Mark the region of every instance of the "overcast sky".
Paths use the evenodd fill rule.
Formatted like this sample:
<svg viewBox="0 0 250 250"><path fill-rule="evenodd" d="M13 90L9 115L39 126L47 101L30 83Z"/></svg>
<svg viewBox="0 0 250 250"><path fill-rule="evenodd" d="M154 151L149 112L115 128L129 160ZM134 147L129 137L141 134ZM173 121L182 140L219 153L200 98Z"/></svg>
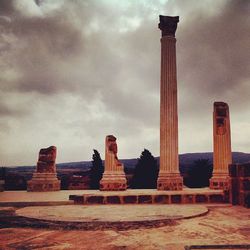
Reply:
<svg viewBox="0 0 250 250"><path fill-rule="evenodd" d="M242 0L116 0L0 0L0 165L36 165L39 149L53 145L57 146L58 150L57 162L64 162L90 160L94 148L98 150L103 158L105 135L112 134L117 137L119 158L137 158L145 147L155 156L159 156L159 102L160 70L160 32L158 28L159 14L172 16L179 15L180 19L176 33L177 45L178 102L179 114L179 152L212 152L212 114L214 101L223 101L228 103L230 108L233 151L250 152L250 77L249 73L250 35L250 0Z"/></svg>

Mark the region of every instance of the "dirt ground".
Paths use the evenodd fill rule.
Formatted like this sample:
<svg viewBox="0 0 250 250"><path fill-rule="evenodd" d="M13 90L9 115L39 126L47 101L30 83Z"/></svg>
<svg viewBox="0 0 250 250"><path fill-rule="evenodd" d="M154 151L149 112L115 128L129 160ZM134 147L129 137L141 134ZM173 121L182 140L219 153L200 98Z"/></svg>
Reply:
<svg viewBox="0 0 250 250"><path fill-rule="evenodd" d="M143 249L148 250L164 249L171 250L184 250L184 246L191 245L205 245L216 244L220 245L241 244L250 244L250 210L242 207L236 206L232 207L224 206L217 207L210 206L208 214L204 216L190 219L178 220L175 225L172 225L149 229L141 229L122 231L112 230L92 231L70 230L71 231L61 230L35 229L29 228L6 228L0 229L0 249L20 249L24 250L33 249L84 249L93 250L100 249L107 250L134 249L139 250Z"/></svg>

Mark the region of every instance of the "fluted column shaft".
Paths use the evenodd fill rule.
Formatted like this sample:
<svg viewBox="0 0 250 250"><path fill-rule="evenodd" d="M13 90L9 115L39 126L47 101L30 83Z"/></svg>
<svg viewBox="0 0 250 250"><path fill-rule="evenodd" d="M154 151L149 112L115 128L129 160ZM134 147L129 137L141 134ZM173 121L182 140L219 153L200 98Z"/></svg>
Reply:
<svg viewBox="0 0 250 250"><path fill-rule="evenodd" d="M175 173L179 173L178 148L178 125L177 102L177 90L176 67L176 38L169 36L165 36L161 38L161 85L160 108L160 172Z"/></svg>
<svg viewBox="0 0 250 250"><path fill-rule="evenodd" d="M179 17L160 16L160 20L159 27L162 31L161 46L161 71L160 104L160 169L157 184L158 190L181 190L182 188L183 182L179 172L178 147L178 121L177 98L177 83L176 60L176 45L175 32L177 28L177 24L179 21Z"/></svg>

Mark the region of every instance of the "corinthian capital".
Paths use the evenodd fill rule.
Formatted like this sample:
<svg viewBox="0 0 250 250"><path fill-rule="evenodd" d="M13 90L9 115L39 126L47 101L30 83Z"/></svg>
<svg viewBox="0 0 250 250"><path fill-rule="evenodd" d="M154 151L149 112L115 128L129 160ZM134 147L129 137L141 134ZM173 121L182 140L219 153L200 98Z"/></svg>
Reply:
<svg viewBox="0 0 250 250"><path fill-rule="evenodd" d="M179 21L179 16L172 17L170 16L164 16L160 15L159 17L160 19L160 23L158 25L159 28L162 32L162 36L170 36L175 37L175 33L177 28L177 24Z"/></svg>

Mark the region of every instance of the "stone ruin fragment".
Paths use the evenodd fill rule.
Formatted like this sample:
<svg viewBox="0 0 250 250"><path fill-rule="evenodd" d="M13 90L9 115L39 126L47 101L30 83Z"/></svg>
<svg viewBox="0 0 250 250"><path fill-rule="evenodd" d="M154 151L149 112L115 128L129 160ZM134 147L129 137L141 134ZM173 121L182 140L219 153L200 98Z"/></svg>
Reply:
<svg viewBox="0 0 250 250"><path fill-rule="evenodd" d="M27 187L27 191L40 191L38 192L47 191L56 191L60 190L60 180L58 180L56 170L56 156L57 150L55 146L49 146L51 147L41 149L39 153L39 156L35 173L33 173L33 177L32 178L28 183Z"/></svg>

